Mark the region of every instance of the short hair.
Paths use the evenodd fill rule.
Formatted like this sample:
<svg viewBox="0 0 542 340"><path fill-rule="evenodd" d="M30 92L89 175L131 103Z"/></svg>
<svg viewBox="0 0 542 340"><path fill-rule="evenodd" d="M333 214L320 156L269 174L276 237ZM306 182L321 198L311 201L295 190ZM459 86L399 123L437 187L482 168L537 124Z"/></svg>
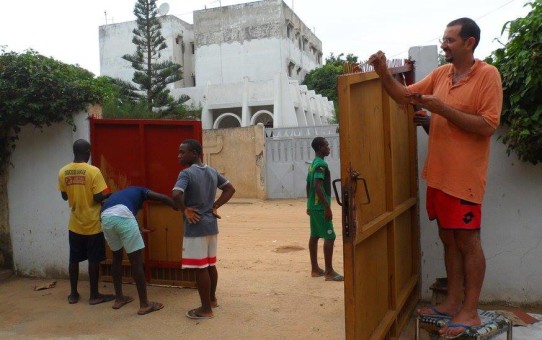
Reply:
<svg viewBox="0 0 542 340"><path fill-rule="evenodd" d="M324 137L315 137L312 142L311 145L314 151L317 152L318 152L321 147L325 145L327 141L326 140Z"/></svg>
<svg viewBox="0 0 542 340"><path fill-rule="evenodd" d="M465 40L471 37L475 37L475 43L473 47L473 52L476 48L480 40L481 31L479 27L474 20L465 17L463 18L456 19L450 22L447 26L448 27L459 25L462 27L459 33L460 37Z"/></svg>
<svg viewBox="0 0 542 340"><path fill-rule="evenodd" d="M77 139L73 144L73 151L74 155L83 155L89 153L90 153L91 146L89 142L87 140L83 139Z"/></svg>
<svg viewBox="0 0 542 340"><path fill-rule="evenodd" d="M200 143L196 140L192 139L186 139L188 140L184 140L181 144L184 144L188 146L190 150L195 152L198 156L201 156L202 154L202 147Z"/></svg>

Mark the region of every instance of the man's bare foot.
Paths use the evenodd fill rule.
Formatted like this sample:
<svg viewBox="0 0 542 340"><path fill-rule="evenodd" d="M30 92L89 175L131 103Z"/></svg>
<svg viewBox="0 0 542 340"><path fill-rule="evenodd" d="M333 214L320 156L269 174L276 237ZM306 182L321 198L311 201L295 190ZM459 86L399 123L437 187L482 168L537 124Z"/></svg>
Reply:
<svg viewBox="0 0 542 340"><path fill-rule="evenodd" d="M430 305L428 306L422 307L416 310L416 313L421 316L449 317L448 318L453 317L459 313L462 307L461 303L458 305L445 301L438 305L434 306Z"/></svg>
<svg viewBox="0 0 542 340"><path fill-rule="evenodd" d="M211 306L212 308L216 308L219 307L218 301L216 300L211 300Z"/></svg>
<svg viewBox="0 0 542 340"><path fill-rule="evenodd" d="M108 295L102 294L97 294L99 295L95 298L89 299L89 303L90 305L94 305L102 303L111 301L115 299L115 297L116 296L107 294Z"/></svg>
<svg viewBox="0 0 542 340"><path fill-rule="evenodd" d="M442 310L440 306L434 306L430 305L418 309L417 308L416 313L421 316L430 316L446 318L452 318L457 312L454 313L450 312L446 312Z"/></svg>
<svg viewBox="0 0 542 340"><path fill-rule="evenodd" d="M344 276L337 273L338 272L333 271L330 273L326 273L325 276L325 281L344 281Z"/></svg>
<svg viewBox="0 0 542 340"><path fill-rule="evenodd" d="M69 304L73 304L77 303L80 299L80 297L79 293L74 293L76 294L71 294L68 296L68 300Z"/></svg>
<svg viewBox="0 0 542 340"><path fill-rule="evenodd" d="M197 308L190 310L185 314L186 316L187 317L191 319L209 319L214 317L214 316L211 310L210 314L209 312L203 312L202 313L201 308Z"/></svg>
<svg viewBox="0 0 542 340"><path fill-rule="evenodd" d="M481 325L481 320L477 312L478 311L470 312L466 312L462 309L458 314L453 317L448 324L439 329L439 335L447 337L455 337L460 335L464 333L466 329L470 327L477 326Z"/></svg>
<svg viewBox="0 0 542 340"><path fill-rule="evenodd" d="M311 277L320 277L325 275L325 271L323 269L319 268L316 270L313 269L311 272Z"/></svg>
<svg viewBox="0 0 542 340"><path fill-rule="evenodd" d="M144 315L152 312L157 311L163 308L165 306L161 303L157 302L149 302L148 306L140 308L138 312L138 315Z"/></svg>
<svg viewBox="0 0 542 340"><path fill-rule="evenodd" d="M120 299L116 299L112 307L114 309L119 309L125 305L135 300L131 297L127 296L124 296L119 300Z"/></svg>

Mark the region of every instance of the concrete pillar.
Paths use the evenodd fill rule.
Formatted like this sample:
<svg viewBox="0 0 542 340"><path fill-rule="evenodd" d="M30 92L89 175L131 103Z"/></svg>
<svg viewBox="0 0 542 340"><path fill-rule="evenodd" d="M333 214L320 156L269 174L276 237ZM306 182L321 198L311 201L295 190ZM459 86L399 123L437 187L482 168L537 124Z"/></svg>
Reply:
<svg viewBox="0 0 542 340"><path fill-rule="evenodd" d="M436 273L442 273L443 269L442 246L434 227L428 219L426 214L420 213L420 242L425 248L422 254L422 265L421 269L422 277L429 280L422 279L422 297L426 299L430 297L430 286L433 282ZM409 52L410 58L415 61L414 66L415 70L414 75L415 82L421 80L435 68L438 66L438 53L437 46L424 46L410 47ZM421 174L427 153L428 137L422 128L418 128L417 139L418 169L418 173ZM419 177L419 201L422 207L426 201L426 182ZM431 244L431 247L426 246Z"/></svg>
<svg viewBox="0 0 542 340"><path fill-rule="evenodd" d="M280 74L276 74L274 78L274 97L273 95L274 100L273 105L274 105L273 112L273 126L276 127L283 127L282 111L281 102L282 102L281 79Z"/></svg>
<svg viewBox="0 0 542 340"><path fill-rule="evenodd" d="M411 59L415 61L414 66L415 70L414 75L415 73L414 81L416 82L422 79L438 66L438 50L436 45L432 45L428 46L419 46L411 47L408 52Z"/></svg>
<svg viewBox="0 0 542 340"><path fill-rule="evenodd" d="M303 96L304 107L305 115L307 121L307 125L310 126L314 126L315 124L314 118L311 107L310 102L310 91L307 91Z"/></svg>
<svg viewBox="0 0 542 340"><path fill-rule="evenodd" d="M319 122L320 122L320 125L324 125L328 122L327 121L324 117L324 112L322 100L322 96L318 94L316 97L315 103L317 108L316 110Z"/></svg>
<svg viewBox="0 0 542 340"><path fill-rule="evenodd" d="M298 85L296 89L297 102L298 106L294 109L296 109L296 115L298 123L298 126L307 126L307 120L305 115L304 106L304 100L303 93L306 93L307 89L308 88L304 85Z"/></svg>
<svg viewBox="0 0 542 340"><path fill-rule="evenodd" d="M213 127L213 120L212 115L209 109L207 104L208 102L209 91L209 87L210 83L208 83L205 89L204 96L203 96L205 101L202 108L201 118L202 122L202 128L205 129L212 129Z"/></svg>
<svg viewBox="0 0 542 340"><path fill-rule="evenodd" d="M241 123L241 127L242 127L250 126L251 116L250 118L250 113L248 105L248 94L249 90L248 85L248 77L243 77L243 85L242 102Z"/></svg>
<svg viewBox="0 0 542 340"><path fill-rule="evenodd" d="M322 125L322 122L319 110L318 111L319 102L318 104L318 99L315 95L314 97L311 97L311 104L315 121L315 125Z"/></svg>

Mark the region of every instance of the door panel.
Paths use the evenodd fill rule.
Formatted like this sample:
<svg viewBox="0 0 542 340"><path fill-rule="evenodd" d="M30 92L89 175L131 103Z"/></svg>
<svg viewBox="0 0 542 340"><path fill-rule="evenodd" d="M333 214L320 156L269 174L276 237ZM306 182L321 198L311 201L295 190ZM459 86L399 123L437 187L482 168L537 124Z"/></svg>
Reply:
<svg viewBox="0 0 542 340"><path fill-rule="evenodd" d="M419 297L419 231L417 189L416 131L412 121L413 113L411 107L399 106L388 96L375 72L341 75L338 81L340 124L341 179L343 203L343 241L345 273L345 322L347 339L386 339L398 337ZM403 72L411 72L411 64L391 70L403 79Z"/></svg>
<svg viewBox="0 0 542 340"><path fill-rule="evenodd" d="M201 121L193 121L91 119L90 124L93 164L101 169L104 178L113 192L129 186L144 186L154 191L170 195L181 168L177 158L179 144L184 140L189 138L202 141ZM149 283L195 287L195 275L192 271L181 268L183 229L182 214L171 208L155 202L146 202L138 215L139 226L153 231L143 235L145 243L145 258L144 265L146 278ZM108 249L107 259L100 264L101 280L112 281L111 270L112 254ZM125 255L122 265L122 279L126 282L132 282L130 264Z"/></svg>

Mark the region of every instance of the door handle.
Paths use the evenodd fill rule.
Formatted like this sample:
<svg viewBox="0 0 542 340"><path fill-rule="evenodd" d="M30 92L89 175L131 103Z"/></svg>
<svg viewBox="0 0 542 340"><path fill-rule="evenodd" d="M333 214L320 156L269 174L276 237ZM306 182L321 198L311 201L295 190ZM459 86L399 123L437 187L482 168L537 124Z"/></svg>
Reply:
<svg viewBox="0 0 542 340"><path fill-rule="evenodd" d="M365 205L370 204L371 201L368 189L367 182L365 179L365 178L360 177L360 176L359 172L355 171L352 171L351 177L355 182L357 187L357 181L361 181L363 182L365 194L367 199L365 202L361 202L360 204ZM354 191L355 193L355 188Z"/></svg>
<svg viewBox="0 0 542 340"><path fill-rule="evenodd" d="M342 203L338 194L338 192L336 184L337 182L341 182L341 178L337 179L332 182L335 195L336 200L339 206L343 206L343 203Z"/></svg>
<svg viewBox="0 0 542 340"><path fill-rule="evenodd" d="M359 173L355 172L352 174L352 178L356 181L361 181L363 182L365 194L366 198L367 198L365 202L361 202L362 205L365 205L370 204L371 200L370 197L366 180L363 178L359 177ZM339 206L343 206L343 202L341 202L340 196L338 193L336 182L337 183L341 181L340 177L339 179L337 179L332 182L336 200Z"/></svg>
<svg viewBox="0 0 542 340"><path fill-rule="evenodd" d="M365 194L367 199L366 202L363 202L360 204L365 205L370 204L371 201L368 189L366 180L364 178L358 177L360 178L356 178L356 181L361 181L363 182Z"/></svg>

